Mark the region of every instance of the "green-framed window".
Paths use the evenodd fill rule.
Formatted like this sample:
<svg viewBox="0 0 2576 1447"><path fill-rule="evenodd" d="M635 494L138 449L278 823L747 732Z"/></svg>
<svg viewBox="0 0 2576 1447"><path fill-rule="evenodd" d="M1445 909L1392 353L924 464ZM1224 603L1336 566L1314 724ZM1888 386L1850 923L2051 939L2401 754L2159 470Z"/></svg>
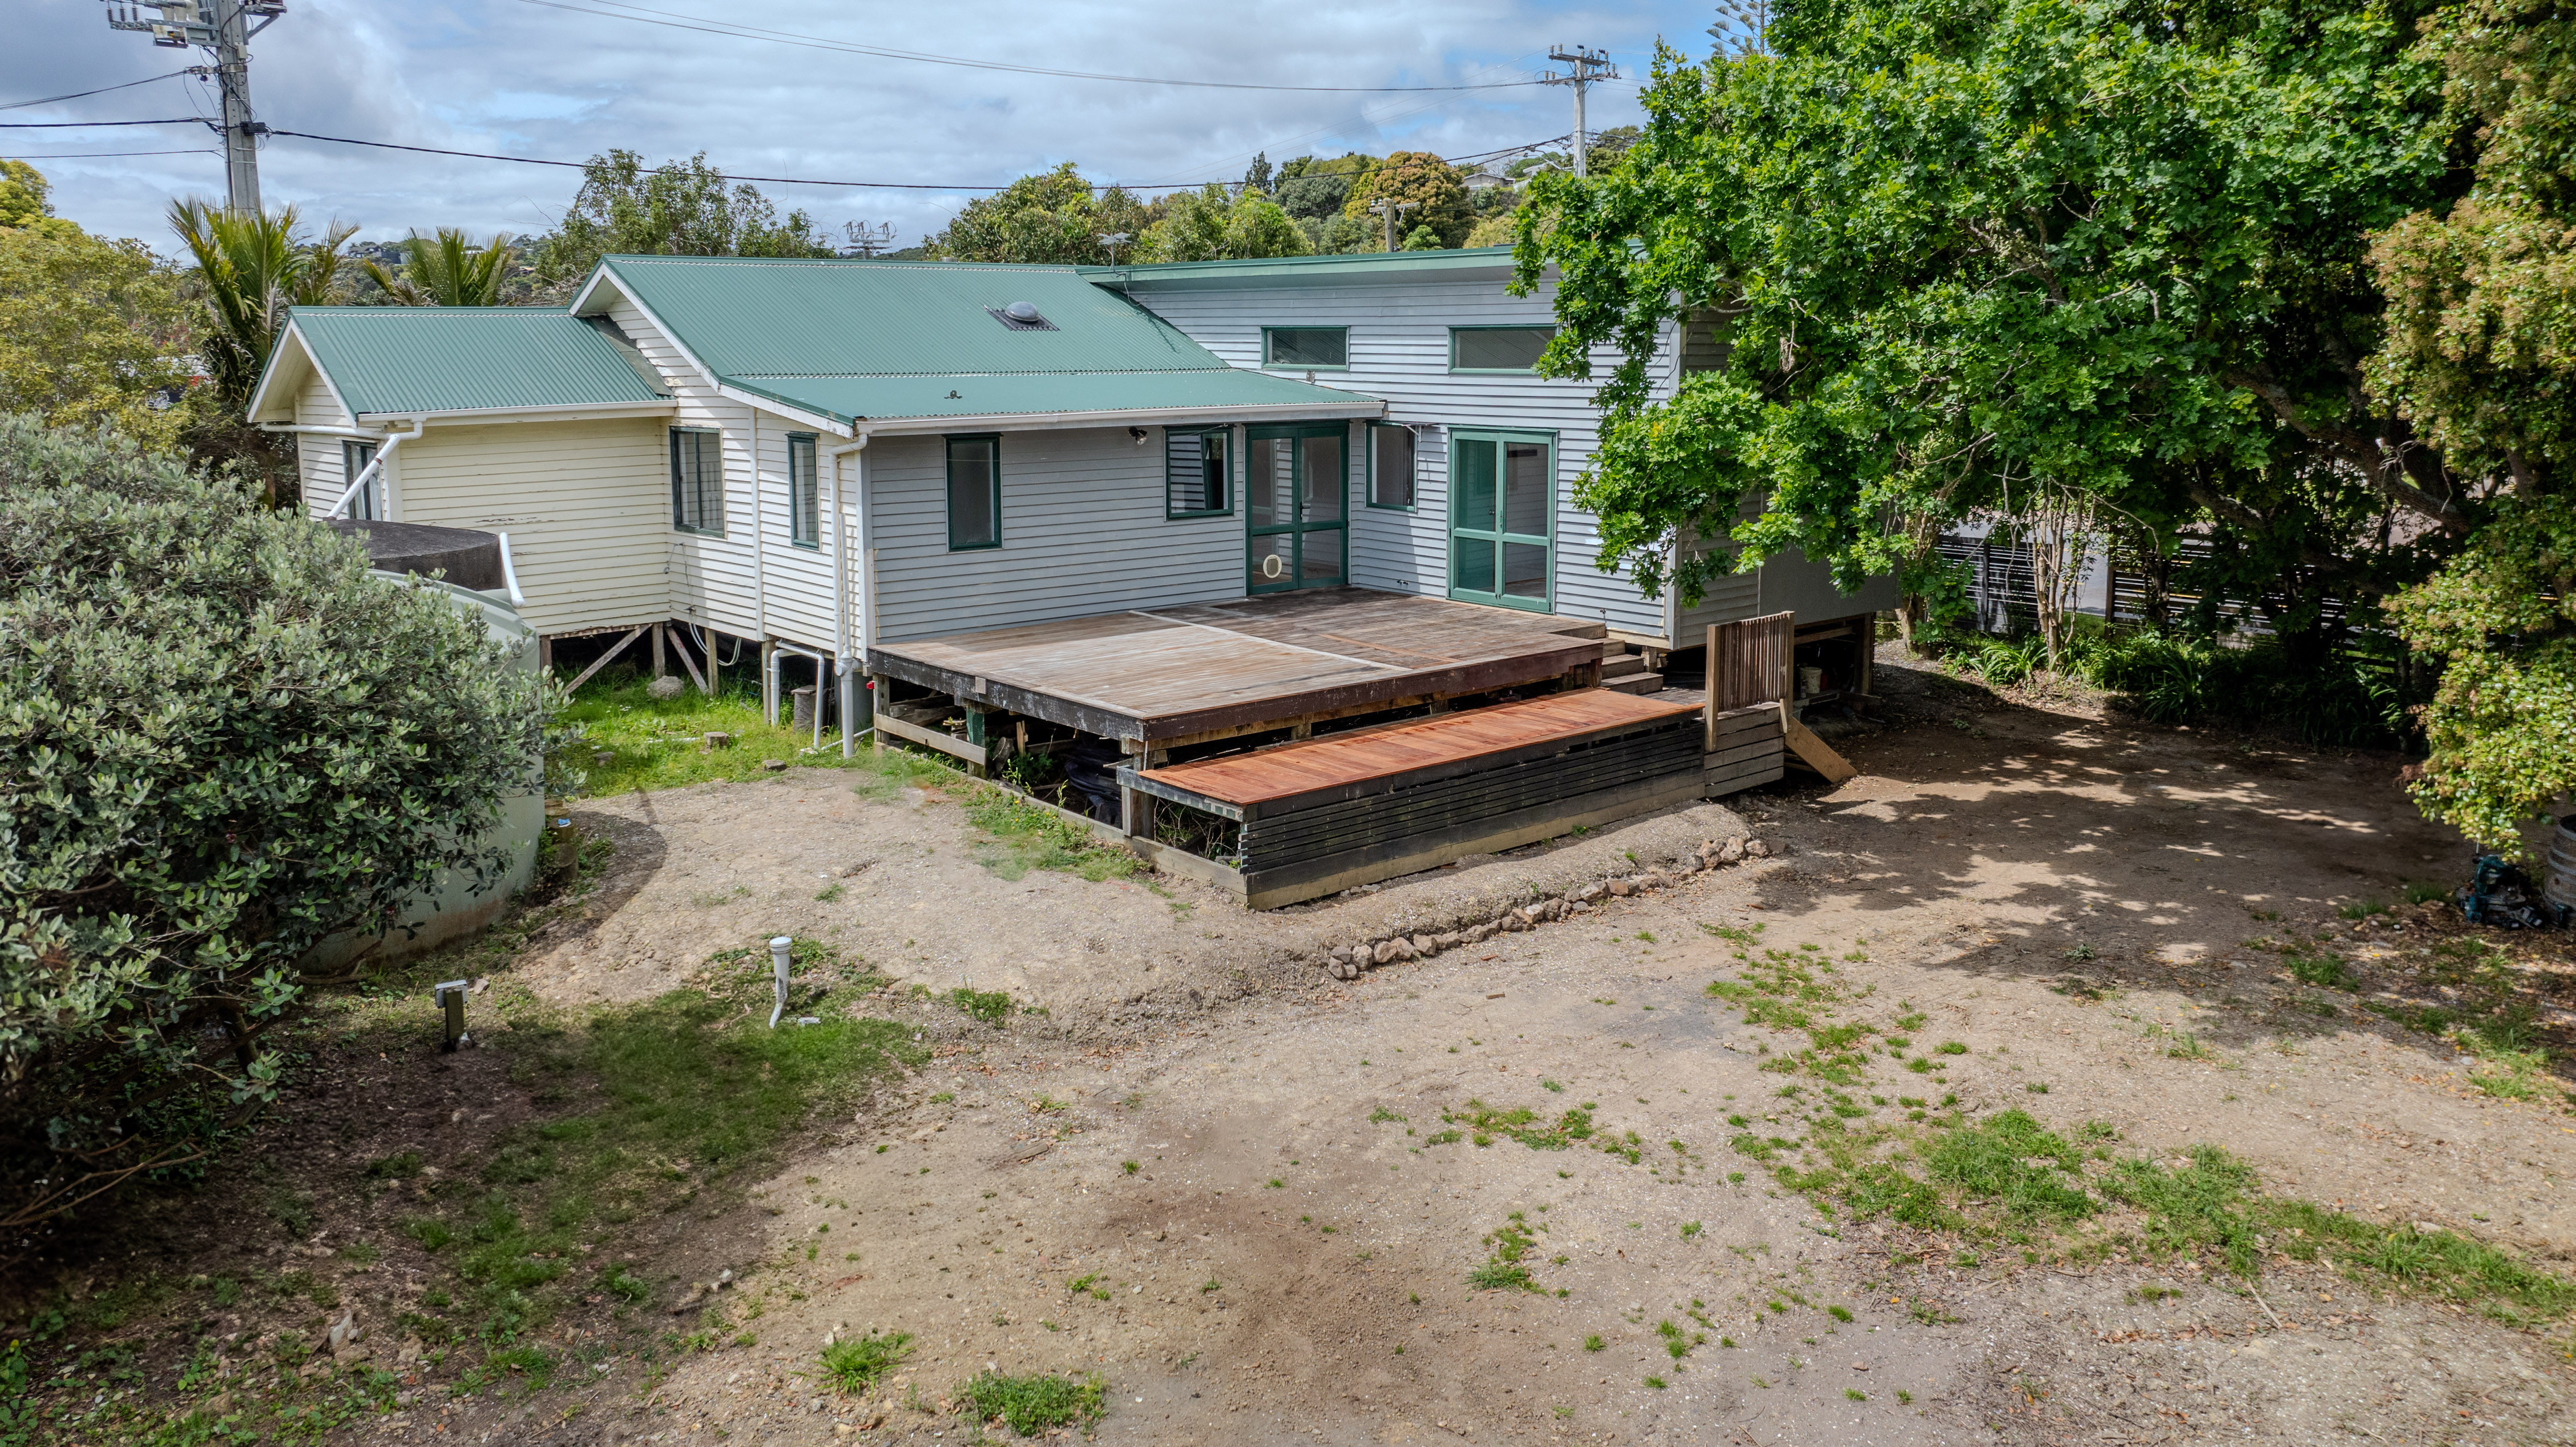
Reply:
<svg viewBox="0 0 2576 1447"><path fill-rule="evenodd" d="M724 531L724 485L721 432L715 429L673 428L670 433L673 526L680 531L721 536Z"/></svg>
<svg viewBox="0 0 2576 1447"><path fill-rule="evenodd" d="M946 438L948 546L953 551L995 548L1001 546L999 467L999 436L995 434L952 435Z"/></svg>
<svg viewBox="0 0 2576 1447"><path fill-rule="evenodd" d="M1266 326L1262 330L1262 360L1265 367L1312 370L1339 370L1348 368L1348 327Z"/></svg>
<svg viewBox="0 0 2576 1447"><path fill-rule="evenodd" d="M1553 325L1451 327L1451 372L1531 372L1557 331Z"/></svg>
<svg viewBox="0 0 2576 1447"><path fill-rule="evenodd" d="M1231 461L1233 452L1231 427L1188 430L1168 428L1165 434L1167 482L1166 519L1177 519L1229 515L1232 511Z"/></svg>
<svg viewBox="0 0 2576 1447"><path fill-rule="evenodd" d="M1416 506L1416 436L1412 427L1373 422L1367 426L1367 506L1410 511Z"/></svg>
<svg viewBox="0 0 2576 1447"><path fill-rule="evenodd" d="M804 548L819 548L819 484L816 434L791 433L786 436L788 471L788 503L791 545Z"/></svg>

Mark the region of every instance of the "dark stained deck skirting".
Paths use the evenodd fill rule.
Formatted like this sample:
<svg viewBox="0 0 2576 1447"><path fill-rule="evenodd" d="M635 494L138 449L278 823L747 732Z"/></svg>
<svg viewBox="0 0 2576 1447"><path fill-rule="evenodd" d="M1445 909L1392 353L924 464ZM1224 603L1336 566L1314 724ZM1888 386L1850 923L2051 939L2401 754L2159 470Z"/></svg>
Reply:
<svg viewBox="0 0 2576 1447"><path fill-rule="evenodd" d="M867 671L1095 734L1148 743L1416 700L1545 683L1597 663L1604 629L1599 623L1344 587L1123 613L881 645L867 651Z"/></svg>

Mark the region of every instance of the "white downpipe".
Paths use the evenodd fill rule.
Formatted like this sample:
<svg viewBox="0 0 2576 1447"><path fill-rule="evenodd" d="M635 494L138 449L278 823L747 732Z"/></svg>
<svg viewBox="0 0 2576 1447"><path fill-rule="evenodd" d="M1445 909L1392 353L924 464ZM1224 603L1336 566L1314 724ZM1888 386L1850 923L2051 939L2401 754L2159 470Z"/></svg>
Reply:
<svg viewBox="0 0 2576 1447"><path fill-rule="evenodd" d="M377 476L402 442L418 438L425 430L425 418L415 417L408 419L414 429L408 433L388 433L376 454L323 515L325 519L338 516L371 479Z"/></svg>
<svg viewBox="0 0 2576 1447"><path fill-rule="evenodd" d="M834 671L837 676L843 758L856 757L856 732L850 725L856 714L859 655L854 653L851 625L851 592L849 576L850 528L842 464L845 457L858 453L862 464L859 517L860 547L864 550L866 529L864 451L870 436L863 430L848 444L832 449L832 488L834 619ZM860 621L860 649L872 619L863 615Z"/></svg>
<svg viewBox="0 0 2576 1447"><path fill-rule="evenodd" d="M522 593L516 578L508 533L502 532L497 534L502 567L507 594L514 606L524 607L527 601Z"/></svg>
<svg viewBox="0 0 2576 1447"><path fill-rule="evenodd" d="M774 643L767 666L769 690L773 698L779 695L778 661L787 655L809 659L817 665L818 695L814 718L813 747L819 749L821 742L821 725L822 711L819 690L820 681L828 675L829 660L820 654L785 643Z"/></svg>

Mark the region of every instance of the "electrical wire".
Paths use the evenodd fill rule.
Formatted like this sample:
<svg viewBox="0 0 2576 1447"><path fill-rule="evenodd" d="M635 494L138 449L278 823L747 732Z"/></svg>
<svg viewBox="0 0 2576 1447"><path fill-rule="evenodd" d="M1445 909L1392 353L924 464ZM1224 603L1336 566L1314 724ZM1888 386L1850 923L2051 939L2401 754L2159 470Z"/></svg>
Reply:
<svg viewBox="0 0 2576 1447"><path fill-rule="evenodd" d="M1345 94L1381 94L1470 91L1526 87L1542 83L1533 79L1465 85L1352 87L1296 86L1167 78L1078 71L958 57L863 44L727 22L605 0L595 0L614 9L596 9L559 0L519 0L525 4L652 25L873 57L1031 75L1124 83L1212 89Z"/></svg>
<svg viewBox="0 0 2576 1447"><path fill-rule="evenodd" d="M23 160L97 159L180 155L218 155L222 153L206 148L106 153L6 153L6 159Z"/></svg>
<svg viewBox="0 0 2576 1447"><path fill-rule="evenodd" d="M15 129L41 129L214 124L201 117L149 120L31 123L25 122L0 122L0 128Z"/></svg>
<svg viewBox="0 0 2576 1447"><path fill-rule="evenodd" d="M33 107L125 89L189 75L191 70L183 70L122 84L40 99L9 103L0 103L0 111Z"/></svg>

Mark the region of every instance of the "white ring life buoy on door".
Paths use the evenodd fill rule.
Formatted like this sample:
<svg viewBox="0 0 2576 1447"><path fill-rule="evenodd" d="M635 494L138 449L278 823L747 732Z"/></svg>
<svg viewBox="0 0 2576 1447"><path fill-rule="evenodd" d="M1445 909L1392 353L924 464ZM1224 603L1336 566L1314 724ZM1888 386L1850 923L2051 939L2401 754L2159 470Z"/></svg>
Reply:
<svg viewBox="0 0 2576 1447"><path fill-rule="evenodd" d="M1274 553L1264 557L1261 564L1261 570L1264 577L1270 579L1278 579L1282 574L1284 569L1281 557Z"/></svg>

